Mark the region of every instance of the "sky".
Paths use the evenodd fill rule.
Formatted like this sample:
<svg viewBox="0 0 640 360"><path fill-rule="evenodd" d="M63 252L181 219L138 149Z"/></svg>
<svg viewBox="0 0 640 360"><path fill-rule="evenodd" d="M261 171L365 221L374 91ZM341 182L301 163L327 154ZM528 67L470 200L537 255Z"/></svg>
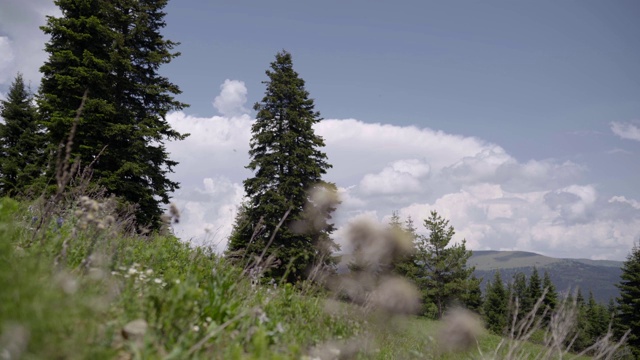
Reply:
<svg viewBox="0 0 640 360"><path fill-rule="evenodd" d="M329 162L334 166L324 177L339 186L342 203L335 216L339 229L333 237L340 244L346 224L360 217L386 223L394 210L403 218L411 217L419 227L432 209L445 216L456 229L455 242L466 239L469 249L522 250L558 257L623 260L640 236L640 21L640 2L635 0L505 1L316 1L236 1L172 0L167 7L165 37L182 44L176 49L183 54L160 71L184 91L178 98L192 106L168 115L168 120L176 130L192 134L185 141L166 143L172 157L180 162L171 177L183 185L172 197L183 216L175 231L182 240L224 248L238 205L244 197L242 181L252 175L247 169L250 127L255 115L252 105L264 96L265 71L277 52L284 49L292 53L294 65L324 119L314 129L324 138ZM0 98L19 70L36 90L40 77L38 69L47 58L42 49L47 38L39 29L47 15L60 15L50 0L0 0Z"/></svg>

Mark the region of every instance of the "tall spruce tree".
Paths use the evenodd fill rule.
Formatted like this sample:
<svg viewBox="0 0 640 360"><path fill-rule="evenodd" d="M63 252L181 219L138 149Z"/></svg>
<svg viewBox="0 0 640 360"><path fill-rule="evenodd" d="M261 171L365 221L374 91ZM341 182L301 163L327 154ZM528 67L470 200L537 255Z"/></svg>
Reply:
<svg viewBox="0 0 640 360"><path fill-rule="evenodd" d="M620 291L620 295L617 299L618 306L616 316L616 323L619 330L619 335L629 330L628 343L636 359L640 359L640 245L635 244L623 265L622 269L621 280L617 285Z"/></svg>
<svg viewBox="0 0 640 360"><path fill-rule="evenodd" d="M41 127L38 122L36 109L32 102L33 97L24 82L22 74L18 73L9 89L7 99L0 102L0 117L4 119L4 124L0 122L0 196L9 196L24 195L27 190L41 174L44 143Z"/></svg>
<svg viewBox="0 0 640 360"><path fill-rule="evenodd" d="M483 307L483 311L487 327L491 331L497 334L502 334L505 330L508 321L507 317L508 309L508 295L502 280L500 272L496 270L493 281L487 283L486 290L485 301Z"/></svg>
<svg viewBox="0 0 640 360"><path fill-rule="evenodd" d="M454 228L449 225L449 221L438 215L436 211L431 211L431 216L424 220L424 225L429 232L429 236L419 236L416 245L416 261L423 266L419 277L421 281L421 287L426 293L425 302L433 302L436 306L436 317L440 318L450 303L455 300L464 301L464 294L470 280L471 275L476 268L467 266L467 261L473 252L466 250L466 241L464 240L459 244L449 245L455 232Z"/></svg>
<svg viewBox="0 0 640 360"><path fill-rule="evenodd" d="M317 248L317 243L321 238L324 243L323 248L336 248L328 235L333 230L326 220L335 208L331 206L320 212L322 219L309 219L309 212L303 210L313 202L310 195L324 184L321 176L332 166L327 162L327 155L320 149L325 146L323 139L314 133L313 125L321 121L319 112L314 110L314 100L310 99L303 80L293 68L291 53L283 51L278 53L267 72L266 92L261 102L255 104L254 108L257 112L256 122L252 125L252 135L249 154L251 159L247 168L254 172L254 176L244 181L244 187L248 200L230 238L228 250L230 255L242 253L243 258L253 259L272 254L279 260L279 267L272 269L270 276L279 277L286 273L289 282L303 278L311 266L317 265L321 255ZM310 221L319 223L326 226L312 227L311 231L299 231L300 227L291 225ZM330 192L336 190L334 186L326 189Z"/></svg>
<svg viewBox="0 0 640 360"><path fill-rule="evenodd" d="M517 315L517 320L520 320L531 311L533 303L527 282L526 275L522 272L518 272L514 274L512 288L512 293L513 301L517 300L518 304Z"/></svg>
<svg viewBox="0 0 640 360"><path fill-rule="evenodd" d="M169 180L167 175L177 163L169 159L163 141L181 139L185 137L172 129L166 120L168 111L183 109L186 105L175 100L174 96L180 93L179 88L164 77L159 75L159 67L169 62L179 54L172 51L176 43L164 39L160 32L165 25L163 9L168 0L56 0L55 4L62 10L62 17L49 16L42 30L51 37L45 48L50 57L40 69L43 75L39 95L39 106L53 152L57 146L65 140L85 91L89 93L73 141L73 158L79 160L82 166L91 165L93 173L92 179L110 193L139 206L136 216L139 224L158 228L162 203L168 203L170 193L179 187L178 183Z"/></svg>
<svg viewBox="0 0 640 360"><path fill-rule="evenodd" d="M552 314L556 307L558 303L558 296L556 288L551 279L549 272L545 270L542 283L542 288L546 291L543 302L543 306L547 309L544 320L547 325L550 322Z"/></svg>

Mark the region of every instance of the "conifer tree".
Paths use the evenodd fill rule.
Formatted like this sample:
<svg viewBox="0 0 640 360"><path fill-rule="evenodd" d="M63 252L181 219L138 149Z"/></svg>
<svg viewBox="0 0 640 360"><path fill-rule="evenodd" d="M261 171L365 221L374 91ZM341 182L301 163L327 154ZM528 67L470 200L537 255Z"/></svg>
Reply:
<svg viewBox="0 0 640 360"><path fill-rule="evenodd" d="M389 224L390 231L398 232L400 236L408 237L415 248L397 261L394 266L393 272L401 276L405 277L416 285L420 282L418 278L420 271L419 266L416 262L415 242L417 237L416 229L410 216L403 224L396 210L392 214Z"/></svg>
<svg viewBox="0 0 640 360"><path fill-rule="evenodd" d="M254 176L244 181L245 192L248 198L243 217L236 225L229 242L229 254L242 252L249 259L273 254L281 265L272 271L272 277L287 274L287 279L291 281L304 277L310 266L317 263L320 256L316 247L319 239L323 239L325 248L335 249L335 245L327 235L333 230L331 226L318 226L309 231L298 231L290 225L311 220L314 224L319 219L308 219L308 212L303 211L310 201L311 194L319 187L324 187L322 177L331 166L327 161L327 156L320 149L325 146L323 139L314 133L313 125L321 121L320 114L314 110L314 100L310 99L303 80L293 68L291 53L284 51L277 53L275 60L267 71L266 92L261 102L255 104L254 108L257 112L256 122L252 125L252 135L249 154L251 159L247 168L254 172ZM328 225L327 221L335 207L329 206L321 215L320 223Z"/></svg>
<svg viewBox="0 0 640 360"><path fill-rule="evenodd" d="M474 267L467 268L467 261L473 252L466 250L466 243L464 239L461 244L449 246L455 231L448 221L439 216L436 211L431 211L431 216L424 220L424 225L429 232L429 236L419 236L416 246L417 251L416 259L422 266L419 276L421 280L421 286L426 292L426 300L435 303L437 310L437 319L442 316L448 304L454 300L463 300L463 295L470 277L475 269Z"/></svg>
<svg viewBox="0 0 640 360"><path fill-rule="evenodd" d="M517 272L514 276L512 287L512 293L513 301L518 300L517 319L519 320L523 318L523 317L530 312L533 304L531 296L529 289L527 285L527 280L525 274L521 272Z"/></svg>
<svg viewBox="0 0 640 360"><path fill-rule="evenodd" d="M463 298L463 302L466 308L473 311L477 313L482 313L483 300L482 291L480 287L480 283L482 282L482 278L478 278L474 275L473 275L468 279L467 284Z"/></svg>
<svg viewBox="0 0 640 360"><path fill-rule="evenodd" d="M635 243L632 249L626 260L623 264L621 277L621 281L616 285L620 291L620 295L617 299L618 306L616 322L619 329L619 335L627 331L630 331L627 342L633 352L636 359L640 359L640 246Z"/></svg>
<svg viewBox="0 0 640 360"><path fill-rule="evenodd" d="M529 292L529 297L532 303L534 303L539 300L542 295L542 286L541 281L537 267L534 266L531 276L529 278L528 290Z"/></svg>
<svg viewBox="0 0 640 360"><path fill-rule="evenodd" d="M41 174L42 162L44 145L41 127L38 122L36 110L32 102L33 98L24 81L22 74L18 73L9 89L7 100L0 101L0 117L4 119L4 124L0 122L0 196L26 195L25 192Z"/></svg>
<svg viewBox="0 0 640 360"><path fill-rule="evenodd" d="M168 0L55 0L62 13L61 17L49 16L43 30L51 38L44 47L50 56L41 69L43 75L39 95L39 106L53 152L66 137L85 91L88 95L73 141L73 158L79 160L82 166L91 165L93 181L127 202L138 205L137 220L139 224L158 228L162 203L168 203L170 193L179 187L167 177L177 163L169 159L163 141L181 139L185 137L173 130L165 119L170 110L179 110L187 106L173 99L181 90L158 73L160 66L169 62L179 54L172 51L176 43L164 39L160 32L165 25L163 9Z"/></svg>
<svg viewBox="0 0 640 360"><path fill-rule="evenodd" d="M543 276L542 286L546 291L543 302L543 306L548 310L544 318L544 322L548 324L551 319L551 316L557 305L558 301L558 295L555 286L551 280L549 272L546 269Z"/></svg>
<svg viewBox="0 0 640 360"><path fill-rule="evenodd" d="M483 306L483 310L486 323L489 330L497 334L502 334L506 328L507 322L507 313L508 307L507 292L504 286L500 272L496 270L493 281L487 283L486 290L485 301Z"/></svg>

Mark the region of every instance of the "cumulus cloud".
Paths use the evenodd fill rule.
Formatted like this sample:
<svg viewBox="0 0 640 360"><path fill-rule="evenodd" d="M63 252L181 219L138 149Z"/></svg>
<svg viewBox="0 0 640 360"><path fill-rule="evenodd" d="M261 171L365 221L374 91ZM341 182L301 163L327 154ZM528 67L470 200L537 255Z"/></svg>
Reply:
<svg viewBox="0 0 640 360"><path fill-rule="evenodd" d="M624 196L614 196L610 198L608 202L611 203L620 203L627 204L636 209L640 210L640 202L636 200L632 199L628 199Z"/></svg>
<svg viewBox="0 0 640 360"><path fill-rule="evenodd" d="M401 160L394 162L383 169L380 173L374 174L366 174L360 182L360 187L365 195L373 195L382 194L387 195L403 193L418 193L422 191L421 179L429 174L430 168L428 164L416 159L410 159L408 160Z"/></svg>
<svg viewBox="0 0 640 360"><path fill-rule="evenodd" d="M248 111L244 106L247 100L247 90L244 82L236 80L231 80L227 79L220 87L221 91L219 95L214 100L213 105L221 115L231 117L249 113Z"/></svg>
<svg viewBox="0 0 640 360"><path fill-rule="evenodd" d="M637 121L632 123L628 122L611 122L610 126L613 133L623 139L628 139L638 141L640 141L640 128Z"/></svg>
<svg viewBox="0 0 640 360"><path fill-rule="evenodd" d="M28 1L14 0L0 1L0 87L6 88L14 78L17 72L22 72L26 81L36 88L40 80L39 69L46 59L46 54L43 49L48 37L38 28L46 23L46 15L60 16L60 12L53 2L48 0L32 0Z"/></svg>
<svg viewBox="0 0 640 360"><path fill-rule="evenodd" d="M339 230L334 233L335 241L342 243L344 227L354 219L368 218L374 221L387 221L392 211L398 210L402 218L412 217L419 231L423 231L422 222L435 209L456 228L455 242L466 239L470 249L527 250L554 256L623 259L639 234L640 224L640 204L624 197L602 198L595 185L585 184L586 167L572 162L541 159L520 162L499 146L473 137L464 137L424 128L365 123L354 119L329 119L315 125L316 133L325 139L325 150L333 166L324 178L337 184L342 203L334 217ZM175 201L183 212L183 220L175 227L178 235L195 243L218 243L218 250L224 249L237 209L244 197L242 182L253 174L243 167L249 162L248 149L253 119L242 110L246 101L246 87L240 81L228 80L222 87L216 103L222 116L203 118L176 112L168 116L169 123L179 131L193 134L187 140L167 144L172 157L180 161L173 178L181 182L183 188L175 194Z"/></svg>

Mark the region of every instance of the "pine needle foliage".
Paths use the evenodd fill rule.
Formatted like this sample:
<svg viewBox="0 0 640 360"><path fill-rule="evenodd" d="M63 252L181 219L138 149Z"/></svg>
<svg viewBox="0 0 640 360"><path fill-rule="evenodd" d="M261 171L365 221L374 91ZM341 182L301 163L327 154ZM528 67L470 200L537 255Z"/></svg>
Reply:
<svg viewBox="0 0 640 360"><path fill-rule="evenodd" d="M620 291L620 295L617 300L618 305L617 314L617 321L621 334L629 330L628 344L637 359L640 359L640 248L638 244L635 244L623 265L622 269L621 280L617 286Z"/></svg>
<svg viewBox="0 0 640 360"><path fill-rule="evenodd" d="M33 183L41 174L44 141L41 127L38 122L36 109L33 103L33 96L25 84L22 74L18 73L9 89L7 100L0 101L0 117L4 119L4 124L0 122L0 196L9 196L24 195Z"/></svg>
<svg viewBox="0 0 640 360"><path fill-rule="evenodd" d="M138 206L137 222L156 228L160 227L161 204L169 202L169 194L180 186L167 177L177 163L170 159L164 145L164 140L180 140L186 137L171 128L166 119L167 113L172 110L179 110L187 106L173 97L181 92L178 87L159 74L160 66L169 62L180 54L172 51L177 43L164 39L160 32L165 25L163 8L167 5L167 0L56 0L56 4L63 14L59 17L49 16L42 30L51 37L44 47L50 57L40 69L43 75L39 95L39 106L49 139L51 153L56 155L58 146L65 140L85 91L88 95L74 140L72 161L80 161L81 166L92 166L93 180L110 193Z"/></svg>
<svg viewBox="0 0 640 360"><path fill-rule="evenodd" d="M321 121L320 114L314 108L314 102L305 88L305 82L293 68L291 53L283 51L277 54L275 60L267 71L266 92L261 102L255 104L254 108L257 112L256 120L252 127L249 156L251 160L247 168L254 172L254 176L243 181L248 200L242 210L242 216L237 219L228 247L229 253L243 253L243 259L263 258L272 255L276 258L271 274L275 277L285 276L290 281L302 279L313 265L318 263L327 251L318 251L316 247L319 241L324 242L324 249L336 247L327 236L334 228L327 222L335 208L329 206L314 214L315 219L308 219L309 213L304 211L310 200L311 193L320 187L329 192L335 192L335 185L322 182L322 176L331 166L327 161L327 155L320 149L325 146L323 138L314 133L313 125ZM321 224L310 231L300 231L298 226L290 225L308 221Z"/></svg>

